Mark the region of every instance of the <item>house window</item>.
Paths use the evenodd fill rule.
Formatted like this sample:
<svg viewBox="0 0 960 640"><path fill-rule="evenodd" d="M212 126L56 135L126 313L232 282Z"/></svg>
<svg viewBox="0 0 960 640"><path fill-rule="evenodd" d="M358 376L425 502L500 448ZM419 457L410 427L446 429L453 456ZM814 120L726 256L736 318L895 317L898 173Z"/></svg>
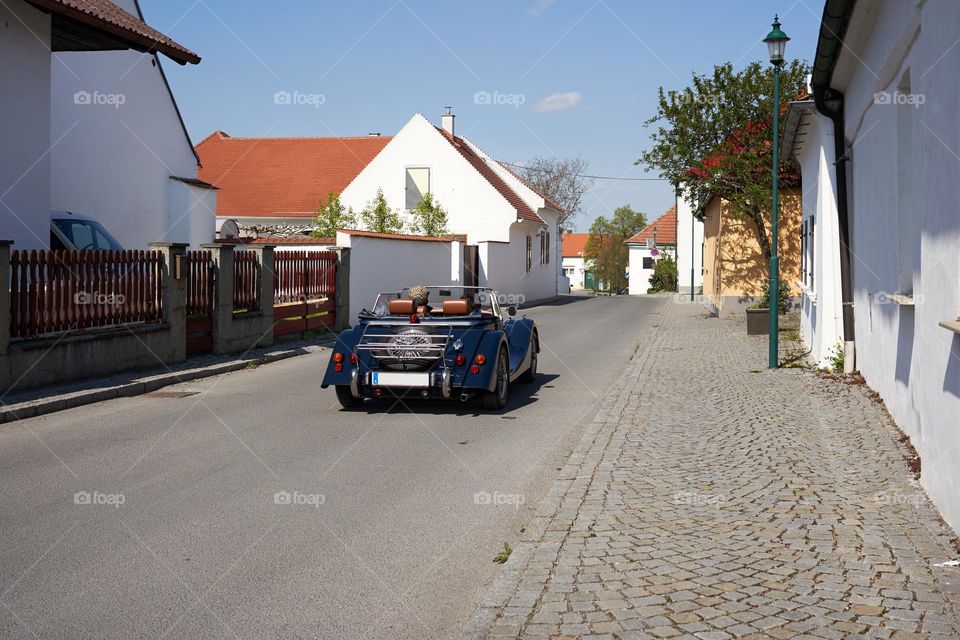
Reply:
<svg viewBox="0 0 960 640"><path fill-rule="evenodd" d="M806 255L807 248L807 230L808 220L803 220L801 228L801 278L804 285L808 283L807 276L807 253Z"/></svg>
<svg viewBox="0 0 960 640"><path fill-rule="evenodd" d="M809 256L807 262L807 267L809 275L809 286L812 291L815 291L815 284L814 280L815 268L815 264L814 260L815 254L815 217L811 216L809 221L808 230L808 237L807 242L809 249Z"/></svg>
<svg viewBox="0 0 960 640"><path fill-rule="evenodd" d="M405 209L411 210L416 208L430 189L430 168L406 168L405 196Z"/></svg>
<svg viewBox="0 0 960 640"><path fill-rule="evenodd" d="M528 235L526 237L526 256L525 260L526 268L526 272L530 273L532 266L532 237Z"/></svg>
<svg viewBox="0 0 960 640"><path fill-rule="evenodd" d="M643 257L642 265L644 270L649 270L655 268L654 262L655 262L653 257Z"/></svg>
<svg viewBox="0 0 960 640"><path fill-rule="evenodd" d="M550 233L548 232L545 234L546 240L545 264L550 264L550 256L552 252L551 246L551 242Z"/></svg>

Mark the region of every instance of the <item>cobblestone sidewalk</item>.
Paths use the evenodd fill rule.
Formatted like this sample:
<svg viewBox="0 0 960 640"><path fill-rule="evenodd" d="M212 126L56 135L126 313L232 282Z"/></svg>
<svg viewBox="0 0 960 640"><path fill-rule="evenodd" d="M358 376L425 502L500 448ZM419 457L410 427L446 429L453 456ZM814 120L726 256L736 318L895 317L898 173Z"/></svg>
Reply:
<svg viewBox="0 0 960 640"><path fill-rule="evenodd" d="M667 638L793 637L960 638L960 568L935 566L960 556L950 545L953 534L941 521L906 465L889 418L861 387L843 385L800 370L765 371L766 342L746 336L743 323L710 318L696 305L668 304L655 339L641 348L622 379L610 394L525 534L463 633L464 638L504 637Z"/></svg>

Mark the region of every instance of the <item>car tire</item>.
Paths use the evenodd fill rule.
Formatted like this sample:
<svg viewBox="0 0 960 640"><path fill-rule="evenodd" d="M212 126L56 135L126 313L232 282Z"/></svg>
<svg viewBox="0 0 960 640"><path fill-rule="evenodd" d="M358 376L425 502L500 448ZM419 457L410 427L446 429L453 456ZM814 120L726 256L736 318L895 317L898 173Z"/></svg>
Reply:
<svg viewBox="0 0 960 640"><path fill-rule="evenodd" d="M509 393L509 362L506 349L501 348L497 359L495 374L497 380L496 385L493 391L484 393L482 397L482 403L484 408L490 410L499 410L506 406Z"/></svg>
<svg viewBox="0 0 960 640"><path fill-rule="evenodd" d="M349 385L335 385L335 390L337 398L342 407L347 409L354 408L361 406L364 399L353 396Z"/></svg>
<svg viewBox="0 0 960 640"><path fill-rule="evenodd" d="M530 365L526 371L520 376L519 381L526 383L530 383L535 381L537 373L538 356L537 345L537 337L535 333L530 342L531 360Z"/></svg>

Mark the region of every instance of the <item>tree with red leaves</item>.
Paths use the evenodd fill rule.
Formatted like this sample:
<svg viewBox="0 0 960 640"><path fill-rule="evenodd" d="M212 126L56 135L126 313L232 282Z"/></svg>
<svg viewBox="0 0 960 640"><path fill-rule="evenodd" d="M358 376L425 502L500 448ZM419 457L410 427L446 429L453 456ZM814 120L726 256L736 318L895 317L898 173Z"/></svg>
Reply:
<svg viewBox="0 0 960 640"><path fill-rule="evenodd" d="M672 183L689 202L703 204L714 196L728 201L728 210L735 218L752 220L763 255L768 259L771 252L769 225L772 200L773 68L755 61L737 73L731 63L716 66L712 75L692 75L692 86L679 91L666 91L660 87L657 114L646 122L647 126L658 125L658 130L652 136L653 145L636 163L658 172ZM806 77L809 69L805 62L795 60L783 66L781 73L781 128L789 101L806 94ZM794 160L781 163L780 179L783 186L800 185L800 172Z"/></svg>

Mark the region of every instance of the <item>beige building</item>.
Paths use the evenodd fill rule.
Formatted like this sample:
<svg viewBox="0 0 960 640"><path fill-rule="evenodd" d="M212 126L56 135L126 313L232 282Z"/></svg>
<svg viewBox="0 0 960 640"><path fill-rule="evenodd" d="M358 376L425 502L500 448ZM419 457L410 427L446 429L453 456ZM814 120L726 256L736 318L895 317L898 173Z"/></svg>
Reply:
<svg viewBox="0 0 960 640"><path fill-rule="evenodd" d="M703 268L703 301L712 312L721 317L742 313L760 298L764 282L768 280L769 262L761 250L753 220L738 219L729 213L727 201L715 196L697 213L704 225ZM799 188L786 188L781 190L779 235L780 277L790 285L792 296L799 296L800 264L800 244L801 192Z"/></svg>

